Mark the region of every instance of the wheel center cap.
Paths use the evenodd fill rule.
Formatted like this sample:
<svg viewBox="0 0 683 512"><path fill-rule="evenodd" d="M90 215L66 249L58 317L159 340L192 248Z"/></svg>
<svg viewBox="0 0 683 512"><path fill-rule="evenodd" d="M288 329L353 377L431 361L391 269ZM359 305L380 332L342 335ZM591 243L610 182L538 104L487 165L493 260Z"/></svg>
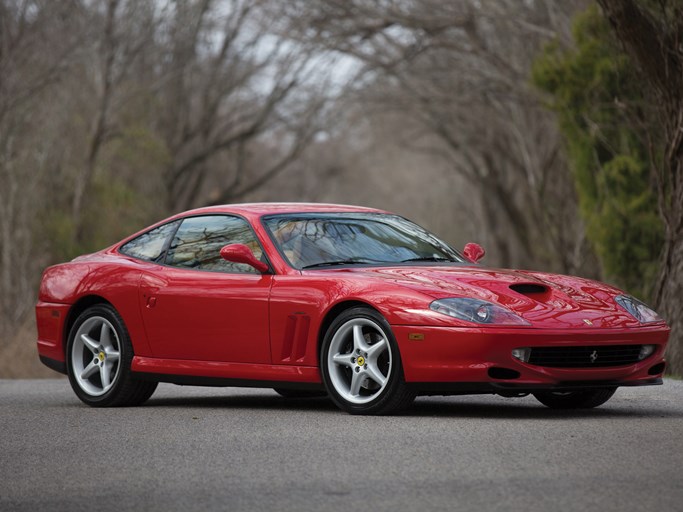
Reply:
<svg viewBox="0 0 683 512"><path fill-rule="evenodd" d="M102 351L100 351L97 357L100 361L104 361L105 359L105 353Z"/></svg>
<svg viewBox="0 0 683 512"><path fill-rule="evenodd" d="M365 362L365 360L363 356L359 356L357 359L357 365L360 366L364 366Z"/></svg>

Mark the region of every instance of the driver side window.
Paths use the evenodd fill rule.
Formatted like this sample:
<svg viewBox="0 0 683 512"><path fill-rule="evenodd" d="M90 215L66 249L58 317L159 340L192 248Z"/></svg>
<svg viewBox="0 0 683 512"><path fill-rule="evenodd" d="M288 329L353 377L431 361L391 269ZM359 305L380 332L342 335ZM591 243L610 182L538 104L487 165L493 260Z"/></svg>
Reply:
<svg viewBox="0 0 683 512"><path fill-rule="evenodd" d="M190 217L183 220L172 241L167 253L165 264L172 266L207 271L234 273L259 273L252 267L245 264L229 262L220 257L220 249L226 245L238 243L248 246L252 251L257 259L262 259L262 250L249 224L242 218L224 215L207 215L209 216Z"/></svg>

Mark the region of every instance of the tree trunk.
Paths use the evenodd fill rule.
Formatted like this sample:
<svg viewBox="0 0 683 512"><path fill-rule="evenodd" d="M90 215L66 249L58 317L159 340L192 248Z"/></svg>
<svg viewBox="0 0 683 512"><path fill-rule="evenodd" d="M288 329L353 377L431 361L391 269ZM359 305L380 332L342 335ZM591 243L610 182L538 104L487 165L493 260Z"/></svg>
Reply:
<svg viewBox="0 0 683 512"><path fill-rule="evenodd" d="M658 201L665 228L665 240L656 294L656 307L671 326L671 336L667 353L670 373L683 375L683 280L683 48L680 44L680 37L683 32L683 21L678 10L667 13L660 13L658 19L648 13L634 0L597 0L630 58L639 66L646 82L643 92L655 105L659 105L664 126L664 163L652 162L658 184Z"/></svg>
<svg viewBox="0 0 683 512"><path fill-rule="evenodd" d="M667 358L670 372L679 375L683 374L683 344L681 340L683 332L683 316L681 312L683 308L683 237L679 236L675 239L667 239L665 253L660 271L660 283L664 283L660 289L660 293L657 308L659 313L667 320L672 330L671 339L668 347Z"/></svg>
<svg viewBox="0 0 683 512"><path fill-rule="evenodd" d="M683 375L683 208L683 99L670 107L666 132L669 147L666 156L666 171L659 176L660 186L659 203L665 222L665 246L661 260L659 277L656 292L656 307L668 322L672 330L667 355L670 372L679 375Z"/></svg>
<svg viewBox="0 0 683 512"><path fill-rule="evenodd" d="M15 210L14 203L16 188L9 170L0 168L0 174L7 174L7 179L3 181L3 189L0 193L0 289L2 293L0 299L0 329L0 339L9 336L11 311L13 297L12 293L14 280L12 270L13 227ZM4 164L0 157L0 167Z"/></svg>
<svg viewBox="0 0 683 512"><path fill-rule="evenodd" d="M99 101L97 115L90 138L87 158L75 181L72 202L72 218L73 226L72 241L77 246L83 242L83 217L84 201L91 187L101 149L104 143L107 129L110 105L112 100L112 95L114 68L116 56L117 44L115 32L116 16L119 0L109 0L102 44L103 61L101 73L102 85L102 91Z"/></svg>

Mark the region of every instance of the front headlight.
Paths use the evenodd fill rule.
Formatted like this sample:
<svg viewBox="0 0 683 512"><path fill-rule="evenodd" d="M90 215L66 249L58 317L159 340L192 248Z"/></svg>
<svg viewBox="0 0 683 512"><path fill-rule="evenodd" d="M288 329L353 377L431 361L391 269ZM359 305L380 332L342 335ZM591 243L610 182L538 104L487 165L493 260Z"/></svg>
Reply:
<svg viewBox="0 0 683 512"><path fill-rule="evenodd" d="M430 309L449 316L462 320L472 322L479 324L496 325L530 325L529 322L505 308L489 302L477 299L469 298L449 298L436 300L430 304Z"/></svg>
<svg viewBox="0 0 683 512"><path fill-rule="evenodd" d="M642 302L632 296L624 295L615 296L615 301L630 314L641 323L650 323L663 321L662 319L657 313Z"/></svg>

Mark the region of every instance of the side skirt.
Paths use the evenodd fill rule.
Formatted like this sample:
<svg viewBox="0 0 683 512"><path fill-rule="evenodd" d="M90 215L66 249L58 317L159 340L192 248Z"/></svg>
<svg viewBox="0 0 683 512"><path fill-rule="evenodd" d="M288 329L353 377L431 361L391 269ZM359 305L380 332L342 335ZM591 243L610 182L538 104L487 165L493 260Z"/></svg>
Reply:
<svg viewBox="0 0 683 512"><path fill-rule="evenodd" d="M279 388L306 390L322 390L323 386L318 367L262 364L162 359L134 356L131 366L131 370L136 379L172 383L181 385L250 387Z"/></svg>
<svg viewBox="0 0 683 512"><path fill-rule="evenodd" d="M169 383L184 386L225 387L269 388L277 388L299 390L324 391L324 387L322 384L310 383L257 380L210 377L148 373L133 372L133 376L139 380Z"/></svg>

